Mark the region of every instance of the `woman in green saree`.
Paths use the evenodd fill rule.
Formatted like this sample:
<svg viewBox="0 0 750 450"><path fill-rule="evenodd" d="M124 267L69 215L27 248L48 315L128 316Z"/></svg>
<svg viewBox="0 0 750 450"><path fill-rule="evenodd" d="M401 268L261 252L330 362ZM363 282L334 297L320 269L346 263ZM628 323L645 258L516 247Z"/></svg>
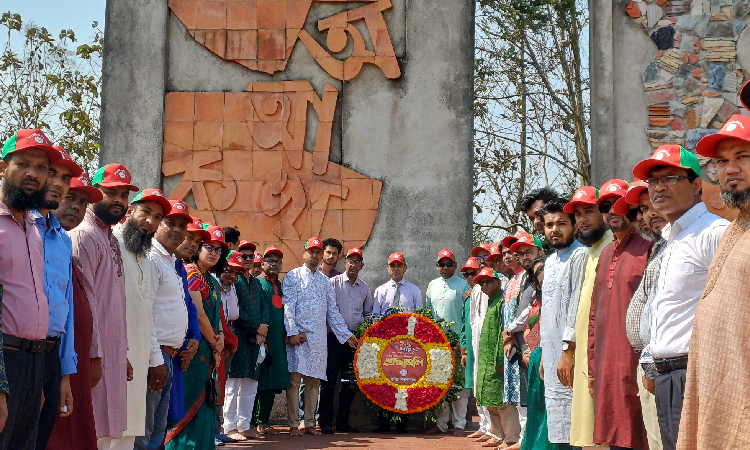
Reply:
<svg viewBox="0 0 750 450"><path fill-rule="evenodd" d="M222 248L226 248L221 227L209 227L207 231L211 234L211 241L202 243L191 264L186 265L189 292L197 308L202 338L197 352L184 373L185 417L169 429L164 443L167 450L203 450L215 448L215 419L216 409L206 404L206 387L212 372L219 364L224 342L220 319L221 304L218 280L209 274L210 269L216 270L218 265L222 265L226 262L221 258Z"/></svg>

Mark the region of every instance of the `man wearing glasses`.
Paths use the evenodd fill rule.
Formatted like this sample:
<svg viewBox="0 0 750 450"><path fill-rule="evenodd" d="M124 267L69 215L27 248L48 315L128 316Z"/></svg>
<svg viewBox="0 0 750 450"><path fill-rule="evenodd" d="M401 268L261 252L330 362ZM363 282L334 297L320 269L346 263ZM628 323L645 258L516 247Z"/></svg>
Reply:
<svg viewBox="0 0 750 450"><path fill-rule="evenodd" d="M426 305L433 309L435 317L444 319L448 323L454 323L450 326L450 330L460 335L463 321L463 294L470 289L466 280L455 275L457 265L452 251L448 249L443 249L439 252L436 264L437 269L441 276L431 281L427 287L426 296ZM453 410L454 435L463 436L466 423L466 414L470 389L464 389L458 394L459 398L450 405L445 404L437 418L437 425L426 432L430 434L443 433L448 430L448 422L451 409Z"/></svg>
<svg viewBox="0 0 750 450"><path fill-rule="evenodd" d="M646 348L653 357L657 373L655 380L654 391L664 450L675 450L686 380L686 372L695 312L707 283L709 266L715 254L729 222L709 212L702 200L702 182L700 178L700 164L695 156L678 145L663 145L650 158L637 164L633 171L633 176L648 181L648 193L654 208L668 219L670 228L659 272L657 293L651 304L651 341Z"/></svg>
<svg viewBox="0 0 750 450"><path fill-rule="evenodd" d="M354 332L373 311L373 299L369 285L357 276L364 265L362 250L356 247L348 250L345 259L345 273L333 276L329 281L335 288L336 302L340 313L350 331ZM327 358L326 379L320 382L319 420L322 434L333 434L332 424L334 415L334 398L336 383L340 378L339 374L350 368L356 351L346 343L341 344L329 327L327 341L328 354ZM336 428L338 432L358 433L359 431L348 424L350 408L357 390L356 383L353 379L341 382L341 388L339 392L339 405L337 413Z"/></svg>

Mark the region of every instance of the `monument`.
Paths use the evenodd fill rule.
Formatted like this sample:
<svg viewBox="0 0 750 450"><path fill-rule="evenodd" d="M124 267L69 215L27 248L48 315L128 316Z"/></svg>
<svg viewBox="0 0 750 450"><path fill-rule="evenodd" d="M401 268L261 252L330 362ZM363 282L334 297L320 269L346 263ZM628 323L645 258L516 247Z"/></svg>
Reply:
<svg viewBox="0 0 750 450"><path fill-rule="evenodd" d="M447 247L468 257L472 234L473 64L473 4L456 0L436 4L423 0L151 0L141 1L123 0L107 2L103 73L101 163L117 161L130 167L135 183L143 187L162 187L169 197L187 200L193 214L215 224L239 227L242 237L264 247L277 244L285 253L284 271L300 265L305 240L312 235L341 240L345 247L364 247L365 268L361 274L373 287L387 280L387 254L403 251L409 266L406 277L423 288L436 274L432 260L439 249Z"/></svg>
<svg viewBox="0 0 750 450"><path fill-rule="evenodd" d="M663 144L678 144L693 152L698 139L717 130L735 113L747 113L738 99L739 88L749 79L745 68L750 67L749 35L743 31L750 16L750 6L742 0L596 0L590 3L591 130L593 179L597 186L614 177L631 179L633 166ZM721 201L712 160L701 159L704 184L703 198L710 210L731 219L735 216Z"/></svg>

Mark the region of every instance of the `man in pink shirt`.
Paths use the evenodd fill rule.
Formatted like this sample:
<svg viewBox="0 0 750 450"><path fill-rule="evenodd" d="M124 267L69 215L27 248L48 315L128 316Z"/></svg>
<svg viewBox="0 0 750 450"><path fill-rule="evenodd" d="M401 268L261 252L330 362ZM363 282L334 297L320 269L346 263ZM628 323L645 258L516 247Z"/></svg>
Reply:
<svg viewBox="0 0 750 450"><path fill-rule="evenodd" d="M29 210L42 208L44 199L43 189L47 181L49 165L60 160L60 153L53 148L48 138L38 129L20 130L4 143L0 165L3 181L0 193L0 282L4 289L2 313L2 356L0 363L0 450L30 450L35 448L42 396L44 369L44 352L57 350L57 343L48 343L46 339L49 320L48 313L48 301L44 291L44 275L43 240Z"/></svg>
<svg viewBox="0 0 750 450"><path fill-rule="evenodd" d="M127 359L127 337L125 283L123 264L119 243L112 233L112 226L120 222L125 215L129 202L129 192L139 190L130 183L130 175L127 169L119 164L110 164L98 169L91 182L102 192L104 199L87 210L83 222L69 233L72 240L74 264L79 268L82 280L91 308L93 319L93 333L90 357L92 379L100 375L100 381L92 390L92 400L99 448L110 448L112 438L120 437L127 427L127 381L132 378L132 369Z"/></svg>

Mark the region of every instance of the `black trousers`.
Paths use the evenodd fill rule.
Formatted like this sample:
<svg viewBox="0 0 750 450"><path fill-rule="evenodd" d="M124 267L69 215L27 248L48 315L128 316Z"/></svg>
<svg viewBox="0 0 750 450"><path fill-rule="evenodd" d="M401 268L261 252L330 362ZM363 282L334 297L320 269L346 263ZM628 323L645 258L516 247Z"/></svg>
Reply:
<svg viewBox="0 0 750 450"><path fill-rule="evenodd" d="M52 352L44 354L44 374L43 381L44 403L40 412L39 423L36 445L36 450L45 450L59 413L61 374L61 362L58 349Z"/></svg>
<svg viewBox="0 0 750 450"><path fill-rule="evenodd" d="M327 336L327 360L326 375L327 381L321 380L320 389L320 398L318 411L319 415L319 423L321 427L331 427L334 415L334 399L336 383L340 379L340 374L348 369L353 360L355 351L347 343L341 344L333 333L329 332ZM338 427L348 424L351 405L358 389L355 380L341 381L341 388L339 392L339 403L336 418L336 423Z"/></svg>
<svg viewBox="0 0 750 450"><path fill-rule="evenodd" d="M682 410L686 380L686 369L681 369L677 370L660 372L655 380L655 397L663 447L664 450L675 450L678 436L680 419Z"/></svg>
<svg viewBox="0 0 750 450"><path fill-rule="evenodd" d="M8 415L5 427L0 435L0 450L34 450L36 446L37 435L43 386L44 370L44 353L33 353L23 350L15 350L3 348L3 352L10 393L7 399Z"/></svg>

